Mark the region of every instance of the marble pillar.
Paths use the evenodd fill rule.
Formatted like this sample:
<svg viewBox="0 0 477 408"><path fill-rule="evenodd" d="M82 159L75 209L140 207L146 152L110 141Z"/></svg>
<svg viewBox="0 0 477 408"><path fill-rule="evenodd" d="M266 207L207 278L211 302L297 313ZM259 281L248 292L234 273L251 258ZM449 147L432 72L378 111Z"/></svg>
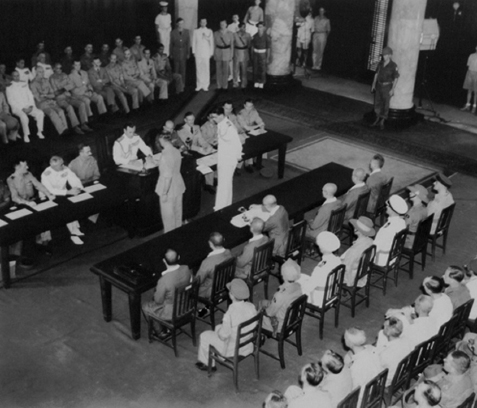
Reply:
<svg viewBox="0 0 477 408"><path fill-rule="evenodd" d="M415 81L420 49L420 40L423 24L427 0L399 0L393 2L388 38L388 44L393 50L393 60L397 63L400 75L395 89L395 93L390 102L390 109L395 112L390 112L390 118L394 116L399 117L402 110L407 112L415 110L413 102Z"/></svg>
<svg viewBox="0 0 477 408"><path fill-rule="evenodd" d="M277 81L279 82L291 80L291 64L292 44L293 26L296 7L296 0L267 0L265 6L265 23L268 34L270 38L270 56L267 68L268 82L272 83Z"/></svg>
<svg viewBox="0 0 477 408"><path fill-rule="evenodd" d="M175 20L180 17L184 19L184 28L188 29L191 37L191 43L192 39L193 32L198 26L198 0L175 0L175 8L176 14L173 19L173 27L175 27Z"/></svg>

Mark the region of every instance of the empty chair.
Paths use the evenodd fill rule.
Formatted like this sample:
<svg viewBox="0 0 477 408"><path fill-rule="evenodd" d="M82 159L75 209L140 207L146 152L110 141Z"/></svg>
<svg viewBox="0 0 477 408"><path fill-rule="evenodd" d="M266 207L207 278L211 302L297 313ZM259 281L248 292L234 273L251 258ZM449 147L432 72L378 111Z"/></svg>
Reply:
<svg viewBox="0 0 477 408"><path fill-rule="evenodd" d="M229 293L226 284L232 281L235 275L236 261L234 257L215 266L213 281L212 286L211 298L199 297L198 300L207 306L210 311L210 322L213 330L215 327L215 312L218 310L225 314L225 310L218 306L225 301L229 304ZM207 321L202 319L198 320Z"/></svg>
<svg viewBox="0 0 477 408"><path fill-rule="evenodd" d="M323 301L321 306L317 306L307 302L306 309L306 314L319 320L320 339L323 339L323 334L324 318L327 311L331 309L335 309L335 327L338 327L339 321L339 312L341 296L341 291L345 269L344 265L339 265L328 275L324 292Z"/></svg>
<svg viewBox="0 0 477 408"><path fill-rule="evenodd" d="M443 254L445 254L448 233L451 221L455 207L455 203L442 210L436 229L434 234L429 236L429 240L431 243L432 259L435 260L435 253L436 247L443 249ZM438 241L442 237L442 244L439 244Z"/></svg>
<svg viewBox="0 0 477 408"><path fill-rule="evenodd" d="M286 342L296 347L299 355L302 355L301 333L302 323L306 307L307 295L302 295L291 303L286 312L285 318L280 332L275 335L270 331L262 328L262 333L268 338L275 339L278 343L278 356L263 349L259 350L263 353L279 361L282 369L285 369L284 344ZM295 342L289 339L295 333Z"/></svg>
<svg viewBox="0 0 477 408"><path fill-rule="evenodd" d="M381 408L383 400L386 382L388 373L388 369L383 370L383 371L370 381L366 385L363 391L363 394L361 402L361 408Z"/></svg>
<svg viewBox="0 0 477 408"><path fill-rule="evenodd" d="M195 347L196 345L196 338L195 325L197 305L197 295L199 283L196 279L193 283L176 288L174 298L172 320L162 320L149 314L148 321L148 334L149 342L156 340L173 349L177 358L177 347L176 338L178 333L185 333L191 337ZM156 335L153 326L154 319L163 326L170 330L170 334L165 337L160 337ZM190 323L190 334L181 328ZM168 343L172 339L172 344Z"/></svg>
<svg viewBox="0 0 477 408"><path fill-rule="evenodd" d="M253 357L254 361L255 371L257 379L259 379L259 360L261 328L262 324L263 313L261 312L254 317L240 324L237 329L237 334L234 355L230 357L223 356L214 346L210 345L209 350L208 369L209 378L212 372L212 363L213 359L217 363L230 369L233 373L233 379L236 391L237 393L239 391L238 384L238 373L239 363L249 357ZM251 343L253 346L253 352L245 356L240 354L240 349Z"/></svg>
<svg viewBox="0 0 477 408"><path fill-rule="evenodd" d="M264 291L265 299L268 299L268 286L269 276L273 266L273 262L272 258L274 245L274 238L268 242L258 247L254 248L251 270L246 282L250 289L250 301L253 302L253 290L254 286L262 282L264 283Z"/></svg>

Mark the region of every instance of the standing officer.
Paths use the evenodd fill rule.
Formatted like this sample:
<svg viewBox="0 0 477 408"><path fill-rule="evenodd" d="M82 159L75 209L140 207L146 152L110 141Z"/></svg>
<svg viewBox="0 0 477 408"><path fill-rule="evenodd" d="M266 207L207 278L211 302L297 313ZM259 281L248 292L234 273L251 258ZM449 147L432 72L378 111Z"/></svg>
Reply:
<svg viewBox="0 0 477 408"><path fill-rule="evenodd" d="M182 82L185 86L186 82L186 71L187 61L190 57L190 37L189 30L184 29L184 21L181 17L176 20L176 28L171 32L170 49L170 57L173 63L173 69L174 74L180 74L182 78Z"/></svg>
<svg viewBox="0 0 477 408"><path fill-rule="evenodd" d="M371 126L375 126L379 125L381 130L384 129L384 122L388 117L389 107L391 98L394 94L394 92L399 76L398 68L396 64L392 59L393 50L389 47L385 47L382 53L383 59L379 64L372 85L371 91L375 93L375 97L374 106L376 114L376 119Z"/></svg>
<svg viewBox="0 0 477 408"><path fill-rule="evenodd" d="M238 31L234 35L234 48L233 71L233 87L239 87L239 80L241 79L242 88L246 89L247 85L247 71L249 59L249 52L251 44L252 39L249 33L246 32L245 27L245 23L240 23L238 26Z"/></svg>
<svg viewBox="0 0 477 408"><path fill-rule="evenodd" d="M227 30L227 25L226 20L220 20L220 30L214 32L214 43L215 45L214 58L216 62L216 71L217 89L228 89L229 65L233 57L234 36L231 32Z"/></svg>
<svg viewBox="0 0 477 408"><path fill-rule="evenodd" d="M266 80L266 67L268 58L269 48L269 41L268 36L265 31L265 27L263 22L257 23L258 31L252 38L253 56L253 66L254 88L263 88Z"/></svg>
<svg viewBox="0 0 477 408"><path fill-rule="evenodd" d="M192 46L192 51L195 57L196 65L196 74L197 80L196 91L200 91L201 89L207 92L210 84L210 58L212 57L214 50L214 43L213 32L207 26L207 20L203 17L200 21L200 26L198 29L194 30Z"/></svg>
<svg viewBox="0 0 477 408"><path fill-rule="evenodd" d="M164 45L166 54L169 55L170 38L171 30L171 15L167 12L168 2L164 1L160 1L161 12L156 17L155 21L155 25L158 35L158 42Z"/></svg>

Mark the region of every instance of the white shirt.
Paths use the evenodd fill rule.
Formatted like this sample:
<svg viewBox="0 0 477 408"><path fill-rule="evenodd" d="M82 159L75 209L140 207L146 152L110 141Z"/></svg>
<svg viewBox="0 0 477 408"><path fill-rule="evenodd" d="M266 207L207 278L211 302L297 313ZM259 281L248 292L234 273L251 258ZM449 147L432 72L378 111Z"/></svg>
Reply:
<svg viewBox="0 0 477 408"><path fill-rule="evenodd" d="M263 239L263 234L259 234L259 235L254 236L248 241L251 242L256 241L261 239L262 237Z"/></svg>
<svg viewBox="0 0 477 408"><path fill-rule="evenodd" d="M162 272L162 275L160 276L163 276L168 273L172 272L180 268L180 265L174 265L172 266L168 266L166 270Z"/></svg>
<svg viewBox="0 0 477 408"><path fill-rule="evenodd" d="M167 13L168 14L163 14L161 13L156 16L155 23L158 26L158 30L171 30L171 15Z"/></svg>
<svg viewBox="0 0 477 408"><path fill-rule="evenodd" d="M473 320L477 318L477 277L470 280L466 283L466 285L469 290L471 298L474 299L474 303L471 310L469 317L469 319Z"/></svg>
<svg viewBox="0 0 477 408"><path fill-rule="evenodd" d="M17 67L17 68L14 69L19 73L20 77L20 81L28 83L34 80L35 77L34 76L32 72L29 68L24 68L22 69Z"/></svg>
<svg viewBox="0 0 477 408"><path fill-rule="evenodd" d="M414 349L405 337L399 337L399 338L389 341L381 347L377 347L377 352L379 356L381 364L383 369L388 368L388 374L386 382L386 386L391 385L393 379L397 368L402 359L403 359Z"/></svg>
<svg viewBox="0 0 477 408"><path fill-rule="evenodd" d="M83 189L83 186L80 180L73 171L65 166L61 171L57 171L50 167L44 170L41 176L41 182L48 190L51 193L58 196L67 196L67 183L73 188Z"/></svg>
<svg viewBox="0 0 477 408"><path fill-rule="evenodd" d="M453 312L453 306L451 300L448 295L444 294L437 298L433 298L434 304L429 316L434 319L439 328L443 324L447 322L451 319Z"/></svg>
<svg viewBox="0 0 477 408"><path fill-rule="evenodd" d="M6 94L8 102L13 110L21 110L28 107L36 107L33 95L27 83L23 82L17 82L13 81L10 86L6 87Z"/></svg>
<svg viewBox="0 0 477 408"><path fill-rule="evenodd" d="M209 257L220 254L224 252L225 252L225 248L218 248L220 249L216 249L210 252L207 257Z"/></svg>
<svg viewBox="0 0 477 408"><path fill-rule="evenodd" d="M364 349L355 354L351 354L351 361L349 366L353 383L353 389L362 386L361 393L362 393L366 384L383 370L376 348L370 345L366 345Z"/></svg>
<svg viewBox="0 0 477 408"><path fill-rule="evenodd" d="M380 228L374 240L374 245L376 245L376 251L375 264L381 266L385 266L387 262L394 238L396 234L406 228L406 223L401 217L397 216L393 216L388 218L388 222L384 226Z"/></svg>
<svg viewBox="0 0 477 408"><path fill-rule="evenodd" d="M138 149L147 156L152 155L152 151L145 143L140 136L136 134L131 138L130 138L123 134L120 138L115 141L113 148L113 159L117 165L127 164L132 160L137 160L137 155Z"/></svg>
<svg viewBox="0 0 477 408"><path fill-rule="evenodd" d="M434 336L438 334L439 327L435 320L431 317L427 316L422 316L424 317L419 317L413 320L413 323L409 325L409 327L406 333L406 337L414 348L417 345L428 340Z"/></svg>
<svg viewBox="0 0 477 408"><path fill-rule="evenodd" d="M197 57L202 58L209 58L213 55L214 51L214 44L213 33L211 29L205 28L199 28L193 31L192 50L193 54Z"/></svg>
<svg viewBox="0 0 477 408"><path fill-rule="evenodd" d="M224 117L224 119L217 125L218 145L218 165L234 164L242 158L242 145L237 130L230 120Z"/></svg>
<svg viewBox="0 0 477 408"><path fill-rule="evenodd" d="M434 214L433 221L431 229L431 235L434 234L442 212L442 210L448 207L454 203L453 197L451 193L448 191L442 194L436 194L433 200L429 202L428 207L428 215Z"/></svg>
<svg viewBox="0 0 477 408"><path fill-rule="evenodd" d="M468 63L467 61L468 69L471 71L477 71L477 53L472 53L468 58Z"/></svg>

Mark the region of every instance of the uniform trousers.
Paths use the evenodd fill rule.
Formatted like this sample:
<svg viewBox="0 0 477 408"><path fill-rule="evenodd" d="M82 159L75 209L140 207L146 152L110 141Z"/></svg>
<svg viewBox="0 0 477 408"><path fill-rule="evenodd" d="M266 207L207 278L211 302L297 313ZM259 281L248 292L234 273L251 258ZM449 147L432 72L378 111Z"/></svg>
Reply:
<svg viewBox="0 0 477 408"><path fill-rule="evenodd" d="M181 58L177 59L173 59L173 70L174 74L180 74L183 85L185 85L186 81L186 73L187 59L185 58ZM182 89L180 92L184 91L183 90L183 86Z"/></svg>
<svg viewBox="0 0 477 408"><path fill-rule="evenodd" d="M104 86L98 93L102 96L103 100L106 100L106 104L111 107L112 107L112 111L115 112L119 109L116 103L115 98L115 94L112 88L108 86Z"/></svg>
<svg viewBox="0 0 477 408"><path fill-rule="evenodd" d="M168 99L168 81L161 78L156 78L156 79L153 83L153 85L159 89L159 99L164 100L164 99Z"/></svg>
<svg viewBox="0 0 477 408"><path fill-rule="evenodd" d="M139 107L139 99L140 97L138 89L135 87L125 84L125 92L129 94L132 98L132 109L138 109ZM127 101L125 97L123 89L119 88L118 86L114 86L114 88L117 88L121 94L121 98L119 95L118 97L123 105L124 108L126 109L126 108L123 103L122 97L124 97L124 101L127 107L127 110L129 113L129 106L127 106ZM141 95L141 100L142 98L142 93ZM118 93L115 94L118 95Z"/></svg>
<svg viewBox="0 0 477 408"><path fill-rule="evenodd" d="M214 210L217 211L231 204L232 204L233 190L233 177L235 169L237 165L237 160L230 160L226 163L218 163L217 169L218 175L218 182L216 194L216 199L215 203Z"/></svg>
<svg viewBox="0 0 477 408"><path fill-rule="evenodd" d="M375 95L374 106L377 117L384 119L388 119L389 108L391 96L389 94L392 88L392 84L384 85L378 83L376 84Z"/></svg>
<svg viewBox="0 0 477 408"><path fill-rule="evenodd" d="M114 95L120 102L122 106L125 113L129 113L130 111L127 100L125 96L123 91L117 86L116 85L112 85L108 88L113 91ZM139 107L137 94L137 90L136 89L132 89L133 94L131 94L133 99L133 108L135 104L137 104L136 105L135 109Z"/></svg>
<svg viewBox="0 0 477 408"><path fill-rule="evenodd" d="M200 338L198 356L198 361L204 363L202 364L208 365L209 347L210 345L214 346L220 353L224 348L225 342L219 338L218 334L211 330L207 330L200 334ZM212 367L215 367L215 360L212 360ZM225 357L230 357L229 355Z"/></svg>
<svg viewBox="0 0 477 408"><path fill-rule="evenodd" d="M79 125L79 122L76 114L73 108L74 106L78 111L81 124L88 122L88 117L86 108L86 104L79 99L73 97L60 95L56 99L57 104L64 110L65 110L67 114L71 124L73 128Z"/></svg>
<svg viewBox="0 0 477 408"><path fill-rule="evenodd" d="M4 112L0 112L0 140L5 143L9 142L8 141L7 136L12 141L16 140L19 128L19 124L18 120L13 117L9 114Z"/></svg>
<svg viewBox="0 0 477 408"><path fill-rule="evenodd" d="M91 108L91 102L95 103L97 107L97 109L100 115L107 112L104 102L104 100L102 96L96 93L92 93L88 95L90 96L84 95L76 95L76 97L85 103L88 116L92 116L93 114Z"/></svg>
<svg viewBox="0 0 477 408"><path fill-rule="evenodd" d="M164 201L160 198L159 198L161 214L164 230L163 232L166 233L182 226L183 202L183 194L180 195L168 197L166 201Z"/></svg>
<svg viewBox="0 0 477 408"><path fill-rule="evenodd" d="M253 54L253 64L254 82L256 83L260 83L264 84L266 81L266 66L267 54L266 52L262 53L258 53L254 51Z"/></svg>
<svg viewBox="0 0 477 408"><path fill-rule="evenodd" d="M207 91L209 87L210 83L210 58L206 57L207 58L197 57L195 58L196 64L196 70L197 84L196 89L198 90L202 89Z"/></svg>
<svg viewBox="0 0 477 408"><path fill-rule="evenodd" d="M164 45L164 53L169 56L170 44L170 35L171 31L170 28L168 29L158 29L159 37L159 43L163 45Z"/></svg>
<svg viewBox="0 0 477 408"><path fill-rule="evenodd" d="M327 33L314 33L313 38L313 67L321 68L323 58L323 54L326 46L327 40Z"/></svg>
<svg viewBox="0 0 477 408"><path fill-rule="evenodd" d="M151 92L148 86L141 80L126 80L125 83L128 88L128 89L132 87L138 90L142 96L147 98L150 94Z"/></svg>
<svg viewBox="0 0 477 408"><path fill-rule="evenodd" d="M41 134L43 131L44 118L44 114L39 108L33 107L30 113L26 114L23 110L14 108L12 108L12 113L19 117L22 126L24 138L30 135L29 125L29 121L28 116L30 116L34 118L36 122L38 130Z"/></svg>
<svg viewBox="0 0 477 408"><path fill-rule="evenodd" d="M234 65L233 74L233 80L234 86L238 86L239 81L241 80L242 88L246 88L248 83L247 81L247 77L248 59L239 61L239 60L236 56L233 61ZM248 50L245 51L248 52Z"/></svg>
<svg viewBox="0 0 477 408"><path fill-rule="evenodd" d="M167 85L173 82L175 87L176 93L180 93L184 91L184 84L182 80L182 76L180 74L176 73L171 73L167 75L163 73L158 73L158 78L159 78L167 82Z"/></svg>
<svg viewBox="0 0 477 408"><path fill-rule="evenodd" d="M228 88L229 66L229 61L223 61L220 60L216 61L216 74L217 88L220 89L226 89Z"/></svg>
<svg viewBox="0 0 477 408"><path fill-rule="evenodd" d="M64 111L53 101L44 101L39 104L38 108L40 109L49 117L58 133L58 134L62 134L68 127Z"/></svg>

